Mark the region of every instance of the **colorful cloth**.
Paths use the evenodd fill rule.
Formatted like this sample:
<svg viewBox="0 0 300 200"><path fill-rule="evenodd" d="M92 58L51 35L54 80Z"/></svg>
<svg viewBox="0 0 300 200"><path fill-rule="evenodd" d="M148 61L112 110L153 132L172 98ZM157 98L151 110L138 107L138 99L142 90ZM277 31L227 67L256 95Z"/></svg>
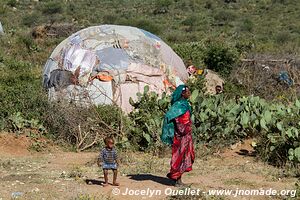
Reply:
<svg viewBox="0 0 300 200"><path fill-rule="evenodd" d="M175 128L174 119L185 113L189 110L191 112L192 110L187 100L182 98L181 94L182 94L183 89L187 86L183 85L179 85L173 93L172 96L171 103L171 107L167 113L165 115L163 123L163 127L161 136L161 140L166 144L172 145L174 136Z"/></svg>
<svg viewBox="0 0 300 200"><path fill-rule="evenodd" d="M66 70L58 69L54 69L50 74L50 78L47 83L47 88L49 88L54 87L56 91L62 89L66 88L68 86L74 84L71 82L72 72Z"/></svg>
<svg viewBox="0 0 300 200"><path fill-rule="evenodd" d="M192 110L187 100L182 97L182 91L187 87L184 85L180 85L175 90L172 95L171 103L171 107L165 116L163 124L163 128L161 138L164 143L172 145L172 152L171 167L170 172L167 176L171 179L178 180L184 172L192 171L192 165L194 161L195 157L193 144L192 139L192 127L191 114Z"/></svg>
<svg viewBox="0 0 300 200"><path fill-rule="evenodd" d="M90 50L84 49L79 45L81 44L74 44L67 49L65 49L62 53L63 63L64 69L65 69L74 73L77 68L80 67L79 81L81 85L85 85L87 83L93 68L96 64L97 58L96 53Z"/></svg>
<svg viewBox="0 0 300 200"><path fill-rule="evenodd" d="M190 115L190 111L187 111L186 113L180 116L175 119L176 126L175 127L175 133L172 148L172 152L171 167L170 172L167 176L171 179L175 180L179 179L184 172L188 172L192 170L192 165L194 162L195 156L192 138L192 123Z"/></svg>
<svg viewBox="0 0 300 200"><path fill-rule="evenodd" d="M103 164L102 163L102 168L105 169L116 169L117 167L117 162L116 162L118 158L118 156L116 151L113 147L113 149L103 148L100 153L99 157Z"/></svg>

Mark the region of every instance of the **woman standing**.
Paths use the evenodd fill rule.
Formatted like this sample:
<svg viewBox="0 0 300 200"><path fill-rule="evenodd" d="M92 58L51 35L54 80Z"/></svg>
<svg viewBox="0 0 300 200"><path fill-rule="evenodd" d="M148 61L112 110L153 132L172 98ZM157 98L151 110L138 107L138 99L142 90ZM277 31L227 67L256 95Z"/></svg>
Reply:
<svg viewBox="0 0 300 200"><path fill-rule="evenodd" d="M171 167L170 171L167 176L169 178L175 181L175 186L184 186L181 179L183 173L188 172L192 170L192 165L194 161L195 157L192 136L191 108L187 100L191 94L189 88L184 85L180 85L175 90L172 95L171 103L171 107L165 116L164 120L162 133L161 138L164 143L172 145L172 152Z"/></svg>

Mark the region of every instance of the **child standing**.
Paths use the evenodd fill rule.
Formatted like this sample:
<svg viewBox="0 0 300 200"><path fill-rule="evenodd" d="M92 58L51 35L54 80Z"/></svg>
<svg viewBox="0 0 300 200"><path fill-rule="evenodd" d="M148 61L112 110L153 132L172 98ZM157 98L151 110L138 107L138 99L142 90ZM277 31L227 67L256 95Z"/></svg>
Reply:
<svg viewBox="0 0 300 200"><path fill-rule="evenodd" d="M106 137L104 140L105 146L106 144L105 148L102 149L99 155L98 161L98 165L99 167L102 165L104 176L105 184L104 182L103 186L108 186L108 170L110 170L110 168L113 172L113 186L119 186L119 183L116 182L117 178L117 168L119 164L118 163L118 156L116 151L114 147L114 141L112 137Z"/></svg>

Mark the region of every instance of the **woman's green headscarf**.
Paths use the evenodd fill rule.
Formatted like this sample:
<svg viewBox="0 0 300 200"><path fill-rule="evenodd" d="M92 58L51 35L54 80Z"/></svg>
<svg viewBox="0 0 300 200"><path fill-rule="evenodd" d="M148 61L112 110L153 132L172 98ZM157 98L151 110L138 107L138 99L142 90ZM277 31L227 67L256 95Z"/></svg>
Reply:
<svg viewBox="0 0 300 200"><path fill-rule="evenodd" d="M167 113L165 115L164 119L162 132L161 139L164 143L172 145L173 143L174 132L175 128L174 119L179 116L184 114L189 110L191 113L191 108L187 100L188 99L183 98L182 95L182 91L187 87L184 85L179 85L173 93L172 92L171 106Z"/></svg>
<svg viewBox="0 0 300 200"><path fill-rule="evenodd" d="M185 90L186 86L184 85L179 85L172 94L171 105L175 104L174 103L182 98L182 92L184 88Z"/></svg>

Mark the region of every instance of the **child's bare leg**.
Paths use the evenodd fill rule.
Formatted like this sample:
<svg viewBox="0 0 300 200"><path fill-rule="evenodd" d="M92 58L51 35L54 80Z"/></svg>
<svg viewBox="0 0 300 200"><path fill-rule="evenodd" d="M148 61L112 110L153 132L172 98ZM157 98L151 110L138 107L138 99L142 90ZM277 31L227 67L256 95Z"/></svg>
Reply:
<svg viewBox="0 0 300 200"><path fill-rule="evenodd" d="M108 184L108 170L107 169L103 169L104 177L105 184L104 182L103 186L107 186Z"/></svg>
<svg viewBox="0 0 300 200"><path fill-rule="evenodd" d="M113 169L113 185L115 186L119 186L119 183L116 182L117 178L117 169Z"/></svg>

